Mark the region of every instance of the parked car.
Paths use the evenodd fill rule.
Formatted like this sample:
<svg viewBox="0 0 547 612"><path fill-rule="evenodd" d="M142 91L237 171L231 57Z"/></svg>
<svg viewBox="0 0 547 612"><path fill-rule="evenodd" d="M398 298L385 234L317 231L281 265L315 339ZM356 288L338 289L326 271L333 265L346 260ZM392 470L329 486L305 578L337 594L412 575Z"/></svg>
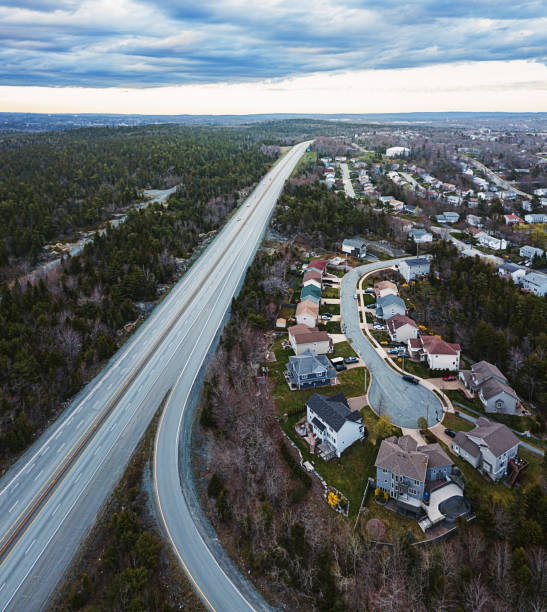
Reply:
<svg viewBox="0 0 547 612"><path fill-rule="evenodd" d="M319 318L324 321L330 321L332 317L332 315L328 315L324 314Z"/></svg>
<svg viewBox="0 0 547 612"><path fill-rule="evenodd" d="M387 351L389 355L390 354L398 354L399 352L400 351L396 348L392 348Z"/></svg>
<svg viewBox="0 0 547 612"><path fill-rule="evenodd" d="M331 317L333 316L332 313L328 312L324 312L323 315L326 316Z"/></svg>
<svg viewBox="0 0 547 612"><path fill-rule="evenodd" d="M398 357L405 358L409 358L409 354L405 351L398 353Z"/></svg>
<svg viewBox="0 0 547 612"><path fill-rule="evenodd" d="M403 380L412 384L419 384L419 380L414 377L410 375L406 374L402 376Z"/></svg>
<svg viewBox="0 0 547 612"><path fill-rule="evenodd" d="M345 358L344 359L344 363L349 364L356 363L358 362L358 358L354 356L349 356Z"/></svg>
<svg viewBox="0 0 547 612"><path fill-rule="evenodd" d="M374 289L372 288L367 288L366 290L365 288L365 293L370 294L370 293L374 293Z"/></svg>
<svg viewBox="0 0 547 612"><path fill-rule="evenodd" d="M376 303L375 303L368 305L368 308L372 309L376 309Z"/></svg>
<svg viewBox="0 0 547 612"><path fill-rule="evenodd" d="M446 435L452 438L455 438L456 434L456 432L450 429L445 429L444 432Z"/></svg>
<svg viewBox="0 0 547 612"><path fill-rule="evenodd" d="M443 377L443 381L453 381L457 380L456 376L455 376L449 375L451 376L445 376Z"/></svg>
<svg viewBox="0 0 547 612"><path fill-rule="evenodd" d="M354 294L353 299L357 300L358 298L357 294Z"/></svg>
<svg viewBox="0 0 547 612"><path fill-rule="evenodd" d="M336 372L337 371L342 371L347 369L347 366L343 363L339 363L335 365Z"/></svg>

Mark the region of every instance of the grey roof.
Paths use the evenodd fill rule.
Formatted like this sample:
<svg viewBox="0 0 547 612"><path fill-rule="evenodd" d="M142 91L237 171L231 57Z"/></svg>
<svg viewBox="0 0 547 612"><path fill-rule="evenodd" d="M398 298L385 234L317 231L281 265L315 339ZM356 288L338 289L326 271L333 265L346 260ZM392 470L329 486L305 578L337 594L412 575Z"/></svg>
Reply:
<svg viewBox="0 0 547 612"><path fill-rule="evenodd" d="M453 464L453 462L438 443L432 443L426 445L418 446L416 451L426 454L428 457L427 469L447 466Z"/></svg>
<svg viewBox="0 0 547 612"><path fill-rule="evenodd" d="M487 400L503 392L504 392L518 400L518 397L516 393L511 387L495 378L491 378L485 382L481 386L481 395Z"/></svg>
<svg viewBox="0 0 547 612"><path fill-rule="evenodd" d="M410 230L409 234L416 237L420 237L424 236L428 234L431 235L427 230L420 228L417 228Z"/></svg>
<svg viewBox="0 0 547 612"><path fill-rule="evenodd" d="M326 370L327 370L327 375L334 375L335 371L331 363L325 355L314 355L309 349L300 355L289 357L289 361L297 375L299 376L316 373L317 374Z"/></svg>
<svg viewBox="0 0 547 612"><path fill-rule="evenodd" d="M359 238L345 238L343 242L343 246L348 246L356 248L359 248L366 247L366 244L363 239Z"/></svg>
<svg viewBox="0 0 547 612"><path fill-rule="evenodd" d="M512 273L519 270L524 270L527 268L510 263L506 263L499 266L498 265L498 270L502 270L507 272Z"/></svg>
<svg viewBox="0 0 547 612"><path fill-rule="evenodd" d="M407 452L412 452L417 450L417 443L415 439L408 435L404 435L398 439L398 446Z"/></svg>
<svg viewBox="0 0 547 612"><path fill-rule="evenodd" d="M428 259L423 257L418 257L420 258L413 258L404 260L405 263L410 267L417 267L425 265L429 265L429 263L430 263Z"/></svg>
<svg viewBox="0 0 547 612"><path fill-rule="evenodd" d="M393 436L382 441L375 464L376 467L386 469L395 474L405 476L425 483L428 459L426 454L420 452L412 451L407 452L399 445L397 437Z"/></svg>
<svg viewBox="0 0 547 612"><path fill-rule="evenodd" d="M388 306L392 305L396 305L400 306L403 310L403 312L407 310L403 299L395 295L391 294L387 294L387 295L377 298L377 305L382 309Z"/></svg>
<svg viewBox="0 0 547 612"><path fill-rule="evenodd" d="M476 458L480 456L480 449L478 445L469 438L467 436L464 431L458 431L454 439L454 443L458 445L465 451L473 457Z"/></svg>
<svg viewBox="0 0 547 612"><path fill-rule="evenodd" d="M507 379L499 369L494 365L486 361L481 361L476 363L471 366L471 370L478 384L480 384L487 379L492 377L496 377L504 381L507 381Z"/></svg>
<svg viewBox="0 0 547 612"><path fill-rule="evenodd" d="M319 418L330 426L337 433L348 420L356 423L361 423L361 417L358 411L352 412L343 393L339 393L330 397L316 393L308 399L307 405L312 412L316 414Z"/></svg>
<svg viewBox="0 0 547 612"><path fill-rule="evenodd" d="M530 272L523 277L523 281L532 283L540 286L547 285L547 275L540 272Z"/></svg>
<svg viewBox="0 0 547 612"><path fill-rule="evenodd" d="M481 439L487 444L491 452L497 457L501 455L519 444L519 440L511 430L506 426L500 423L493 422L481 416L476 423L476 427L466 435Z"/></svg>

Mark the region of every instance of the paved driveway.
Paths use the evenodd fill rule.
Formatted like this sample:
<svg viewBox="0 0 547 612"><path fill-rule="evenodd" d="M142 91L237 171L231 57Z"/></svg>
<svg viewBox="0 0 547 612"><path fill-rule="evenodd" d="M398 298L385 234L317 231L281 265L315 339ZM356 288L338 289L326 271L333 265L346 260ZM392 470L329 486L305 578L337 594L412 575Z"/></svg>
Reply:
<svg viewBox="0 0 547 612"><path fill-rule="evenodd" d="M442 419L442 406L438 397L422 385L415 385L405 382L400 374L394 371L377 352L360 329L357 306L357 300L353 299L359 278L368 272L396 265L401 261L401 258L363 265L350 271L343 277L341 285L341 311L347 337L353 347L367 365L372 376L372 380L368 395L370 404L377 414L387 414L395 425L408 428L417 428L417 420L421 416L427 419L430 427Z"/></svg>

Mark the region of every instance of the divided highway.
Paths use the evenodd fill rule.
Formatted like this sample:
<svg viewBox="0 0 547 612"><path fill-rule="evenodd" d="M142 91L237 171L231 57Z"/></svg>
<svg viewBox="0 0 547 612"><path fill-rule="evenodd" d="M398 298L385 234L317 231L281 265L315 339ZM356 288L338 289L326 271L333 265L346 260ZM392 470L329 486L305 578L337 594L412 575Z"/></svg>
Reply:
<svg viewBox="0 0 547 612"><path fill-rule="evenodd" d="M182 401L189 393L228 308L259 243L281 190L309 143L301 143L293 148L274 166L199 259L134 335L110 361L99 376L86 386L65 412L0 480L0 609L37 610L44 607L94 522L98 512L122 473L127 462L164 396L178 380L161 423L178 423L178 417L170 416L176 406L180 415L185 405ZM176 462L177 450L159 440L156 446L156 469L169 470L165 462ZM160 497L166 515L181 511Z"/></svg>

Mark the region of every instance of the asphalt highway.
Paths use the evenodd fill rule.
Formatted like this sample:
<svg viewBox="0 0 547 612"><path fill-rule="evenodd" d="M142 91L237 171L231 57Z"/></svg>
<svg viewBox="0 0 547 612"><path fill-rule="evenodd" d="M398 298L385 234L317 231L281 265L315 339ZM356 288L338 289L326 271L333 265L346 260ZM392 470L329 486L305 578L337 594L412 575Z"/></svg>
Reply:
<svg viewBox="0 0 547 612"><path fill-rule="evenodd" d="M372 378L368 396L371 407L379 414L387 414L393 424L407 428L417 428L417 420L421 416L427 419L430 426L436 424L441 418L443 414L441 402L430 390L421 385L415 385L404 381L401 375L392 369L378 353L360 329L357 302L354 298L358 281L364 275L371 271L398 265L403 259L394 259L363 265L353 269L344 276L341 283L341 312L347 338L368 367Z"/></svg>
<svg viewBox="0 0 547 612"><path fill-rule="evenodd" d="M133 451L162 400L175 383L195 379L246 269L262 236L284 181L290 174L309 143L301 143L288 152L265 177L193 266L133 336L117 353L103 370L74 400L62 416L41 436L0 481L0 609L27 610L43 609L92 526L101 507L121 475Z"/></svg>

